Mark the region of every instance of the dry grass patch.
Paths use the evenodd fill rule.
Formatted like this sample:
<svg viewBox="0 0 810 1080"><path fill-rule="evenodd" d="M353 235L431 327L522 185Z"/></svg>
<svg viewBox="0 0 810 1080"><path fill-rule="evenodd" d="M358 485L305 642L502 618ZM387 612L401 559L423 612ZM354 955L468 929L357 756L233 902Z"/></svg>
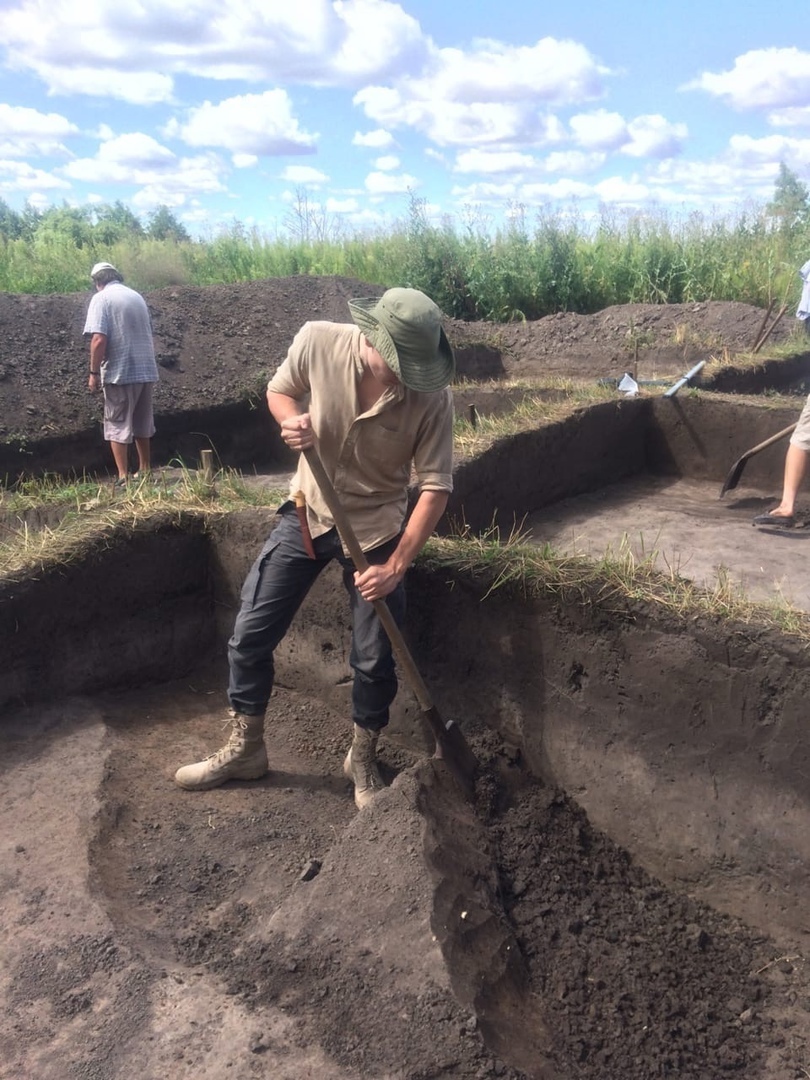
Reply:
<svg viewBox="0 0 810 1080"><path fill-rule="evenodd" d="M78 561L89 548L124 528L137 529L156 519L169 517L181 523L184 517L212 518L250 507L281 505L287 492L250 484L237 472L222 470L209 483L198 473L189 470L170 483L145 478L121 488L82 480L70 485L61 485L52 479L27 483L25 490L0 492L0 577L8 579L48 566L67 565ZM40 515L44 507L58 510L53 524L29 524L28 516Z"/></svg>
<svg viewBox="0 0 810 1080"><path fill-rule="evenodd" d="M798 639L810 647L810 616L781 597L769 602L755 602L722 570L714 587L701 586L681 576L675 568L659 569L657 550L638 558L625 537L617 550L609 549L597 560L580 554L561 553L548 544L531 545L517 528L505 537L495 525L479 536L464 530L460 535L430 539L421 560L434 570L454 568L485 584L485 596L505 588L526 599L551 594L567 605L597 606L626 619L636 605L657 609L686 624L701 618L730 622L756 630L774 630Z"/></svg>

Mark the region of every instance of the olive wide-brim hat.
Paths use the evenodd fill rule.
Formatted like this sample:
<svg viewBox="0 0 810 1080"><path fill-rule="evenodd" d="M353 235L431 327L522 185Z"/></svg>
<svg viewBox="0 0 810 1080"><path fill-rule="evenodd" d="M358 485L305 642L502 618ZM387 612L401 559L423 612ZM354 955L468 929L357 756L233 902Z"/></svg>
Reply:
<svg viewBox="0 0 810 1080"><path fill-rule="evenodd" d="M453 352L442 327L442 312L432 300L419 290L408 288L391 288L378 298L362 298L349 300L348 304L352 318L368 340L404 385L414 391L431 392L444 388L452 381L455 371L455 362Z"/></svg>

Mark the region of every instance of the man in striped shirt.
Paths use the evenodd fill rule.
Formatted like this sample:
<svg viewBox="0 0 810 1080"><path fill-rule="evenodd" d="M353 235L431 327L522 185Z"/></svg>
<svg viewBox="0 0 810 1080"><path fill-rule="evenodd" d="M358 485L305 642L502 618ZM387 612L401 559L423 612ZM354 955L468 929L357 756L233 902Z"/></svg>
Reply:
<svg viewBox="0 0 810 1080"><path fill-rule="evenodd" d="M91 392L103 391L104 400L104 437L109 442L117 472L116 486L126 484L129 468L129 447L134 441L138 459L136 478L149 472L151 465L151 439L155 431L153 408L153 390L158 378L150 315L145 301L140 294L124 285L121 273L109 262L99 262L92 268L91 276L96 288L87 312L84 335L90 339L90 366L88 387Z"/></svg>

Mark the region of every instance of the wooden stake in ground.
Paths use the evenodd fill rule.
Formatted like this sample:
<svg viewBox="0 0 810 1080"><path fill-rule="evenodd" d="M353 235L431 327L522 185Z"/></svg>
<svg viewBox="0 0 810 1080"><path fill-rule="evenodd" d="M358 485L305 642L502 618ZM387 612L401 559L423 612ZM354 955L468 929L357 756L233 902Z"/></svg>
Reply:
<svg viewBox="0 0 810 1080"><path fill-rule="evenodd" d="M756 353L760 350L787 310L787 305L783 304L773 321L766 331L762 333L752 351Z"/></svg>

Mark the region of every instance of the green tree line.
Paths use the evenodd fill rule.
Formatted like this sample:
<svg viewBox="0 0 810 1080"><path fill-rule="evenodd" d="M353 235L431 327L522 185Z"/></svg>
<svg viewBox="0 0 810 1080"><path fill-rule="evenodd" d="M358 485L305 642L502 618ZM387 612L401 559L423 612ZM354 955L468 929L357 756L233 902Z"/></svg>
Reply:
<svg viewBox="0 0 810 1080"><path fill-rule="evenodd" d="M193 239L167 206L157 207L145 224L122 203L79 208L67 206L15 212L0 198L0 291L16 293L72 292L87 289L89 267L101 258L115 263L133 287L146 292L168 285L229 283L303 274L348 276L379 286L406 285L427 291L449 316L504 322L535 318L561 311L587 313L626 303L684 303L725 300L764 306L771 302L792 305L800 294L799 267L810 258L810 194L806 185L783 164L769 203L749 206L724 218L696 213L675 218L664 211L620 212L603 209L596 219L582 219L575 210L538 212L530 219L526 207L512 205L507 225L493 229L485 219L471 216L460 225L447 218L438 223L430 218L425 201L411 195L405 217L384 231L349 234L341 223L300 191L278 236L269 237L238 223L204 239Z"/></svg>

